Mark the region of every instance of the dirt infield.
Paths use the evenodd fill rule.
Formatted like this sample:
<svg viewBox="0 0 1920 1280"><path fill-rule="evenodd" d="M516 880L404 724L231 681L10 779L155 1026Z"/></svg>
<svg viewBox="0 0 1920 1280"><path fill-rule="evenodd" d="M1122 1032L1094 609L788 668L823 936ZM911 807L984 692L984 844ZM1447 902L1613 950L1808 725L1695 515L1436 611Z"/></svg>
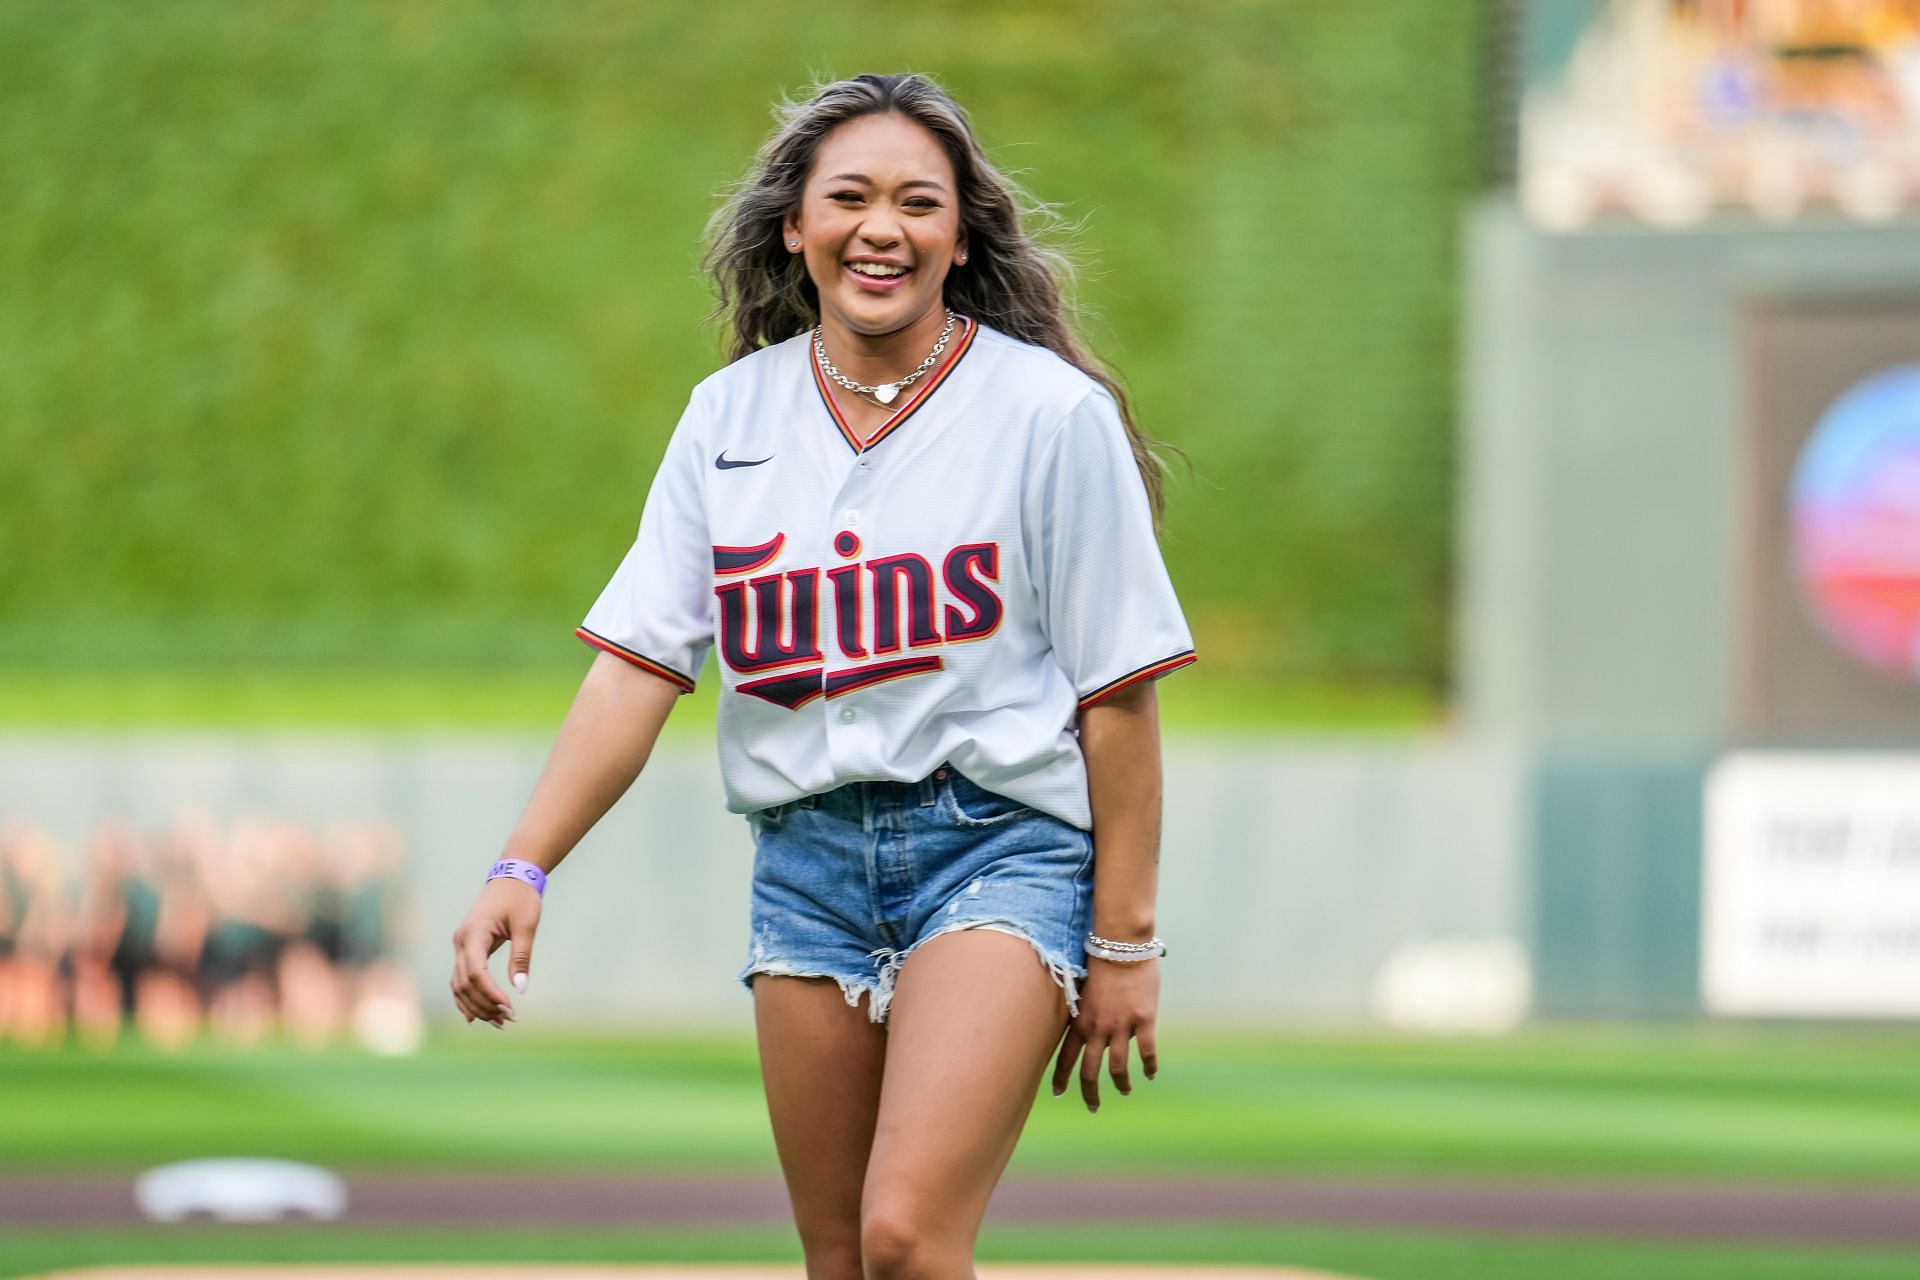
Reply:
<svg viewBox="0 0 1920 1280"><path fill-rule="evenodd" d="M1920 1245L1920 1191L1706 1187L1684 1185L1200 1179L1113 1183L1022 1178L1000 1184L986 1219L990 1223L1209 1222L1456 1229L1506 1233L1899 1245ZM347 1177L346 1224L372 1226L594 1226L790 1224L785 1188L775 1177L592 1178L422 1177ZM0 1226L130 1225L144 1221L134 1202L132 1177L0 1177Z"/></svg>
<svg viewBox="0 0 1920 1280"><path fill-rule="evenodd" d="M537 1276L558 1276L570 1280L797 1280L798 1266L671 1265L622 1267L575 1265L480 1266L421 1264L388 1266L336 1265L251 1266L231 1265L96 1268L49 1273L35 1280L530 1280ZM1009 1266L984 1265L977 1268L981 1280L1361 1280L1325 1272L1271 1267Z"/></svg>

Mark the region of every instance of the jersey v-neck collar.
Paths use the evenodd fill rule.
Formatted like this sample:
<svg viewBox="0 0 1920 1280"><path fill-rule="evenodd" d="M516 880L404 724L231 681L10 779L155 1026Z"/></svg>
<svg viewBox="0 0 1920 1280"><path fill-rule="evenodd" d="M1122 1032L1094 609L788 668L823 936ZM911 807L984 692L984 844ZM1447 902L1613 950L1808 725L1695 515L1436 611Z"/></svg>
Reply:
<svg viewBox="0 0 1920 1280"><path fill-rule="evenodd" d="M962 317L964 326L955 338L946 357L915 390L914 394L895 411L864 444L834 403L826 377L815 356L810 338L803 343L804 356L812 372L814 384L821 400L843 439L856 455L871 450L895 431L925 403L954 370L970 348L977 333L977 325L972 317Z"/></svg>

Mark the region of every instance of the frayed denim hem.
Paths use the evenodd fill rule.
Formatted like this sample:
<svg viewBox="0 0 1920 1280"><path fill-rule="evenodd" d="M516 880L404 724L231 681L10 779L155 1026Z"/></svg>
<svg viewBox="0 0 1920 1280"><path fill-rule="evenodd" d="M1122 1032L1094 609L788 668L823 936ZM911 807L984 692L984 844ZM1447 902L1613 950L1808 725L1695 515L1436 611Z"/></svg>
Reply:
<svg viewBox="0 0 1920 1280"><path fill-rule="evenodd" d="M851 1007L858 1007L862 993L876 998L880 983L876 980L847 979L827 972L805 970L781 961L766 961L749 965L736 976L751 991L751 978L758 975L832 979L838 985L847 1004ZM880 1018L872 1016L872 1006L870 1001L870 1019L877 1022Z"/></svg>
<svg viewBox="0 0 1920 1280"><path fill-rule="evenodd" d="M870 1021L885 1023L900 970L913 951L935 938L963 930L983 929L1001 932L1025 941L1031 946L1053 980L1064 991L1069 1019L1078 1015L1078 980L1087 976L1086 967L1073 965L1048 950L1020 926L1010 922L984 919L948 923L904 950L881 948L870 953L880 964L877 985L869 1005ZM849 996L849 1004L857 1003L857 996Z"/></svg>
<svg viewBox="0 0 1920 1280"><path fill-rule="evenodd" d="M770 928L763 925L754 938L751 957L735 976L751 992L753 977L758 975L832 979L838 985L847 1004L851 1007L858 1007L861 994L875 996L880 985L878 979L845 978L825 971L805 969L771 954L777 945Z"/></svg>

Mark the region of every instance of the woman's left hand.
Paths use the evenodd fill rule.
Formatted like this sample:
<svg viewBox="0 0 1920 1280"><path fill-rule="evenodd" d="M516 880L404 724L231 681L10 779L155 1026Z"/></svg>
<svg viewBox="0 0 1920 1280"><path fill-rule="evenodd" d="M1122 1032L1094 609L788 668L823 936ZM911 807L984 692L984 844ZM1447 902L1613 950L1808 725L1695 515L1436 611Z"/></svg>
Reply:
<svg viewBox="0 0 1920 1280"><path fill-rule="evenodd" d="M1138 1039L1141 1064L1148 1080L1154 1079L1158 1068L1154 1029L1160 985L1160 960L1117 962L1088 957L1089 973L1081 988L1078 1015L1067 1025L1051 1084L1056 1097L1064 1093L1076 1058L1081 1059L1080 1080L1082 1096L1090 1112L1099 1107L1099 1077L1103 1055L1117 1090L1124 1095L1131 1093L1129 1062L1130 1040Z"/></svg>

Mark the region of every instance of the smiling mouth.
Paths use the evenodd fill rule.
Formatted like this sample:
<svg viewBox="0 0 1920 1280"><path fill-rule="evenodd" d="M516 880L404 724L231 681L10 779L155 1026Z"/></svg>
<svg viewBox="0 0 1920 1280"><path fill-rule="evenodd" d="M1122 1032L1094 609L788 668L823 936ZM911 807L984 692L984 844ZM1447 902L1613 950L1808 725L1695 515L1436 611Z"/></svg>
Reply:
<svg viewBox="0 0 1920 1280"><path fill-rule="evenodd" d="M851 262L846 264L848 270L869 278L886 280L899 278L909 274L911 269L903 266L865 262Z"/></svg>

